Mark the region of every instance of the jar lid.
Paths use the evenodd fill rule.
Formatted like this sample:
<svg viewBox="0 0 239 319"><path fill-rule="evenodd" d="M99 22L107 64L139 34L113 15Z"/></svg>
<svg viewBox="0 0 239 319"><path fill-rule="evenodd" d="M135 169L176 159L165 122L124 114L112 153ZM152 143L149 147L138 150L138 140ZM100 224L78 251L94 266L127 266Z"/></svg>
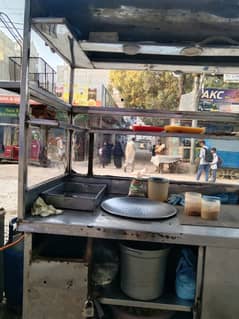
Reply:
<svg viewBox="0 0 239 319"><path fill-rule="evenodd" d="M157 177L151 177L150 176L149 181L152 181L158 183L167 183L170 181L168 179Z"/></svg>

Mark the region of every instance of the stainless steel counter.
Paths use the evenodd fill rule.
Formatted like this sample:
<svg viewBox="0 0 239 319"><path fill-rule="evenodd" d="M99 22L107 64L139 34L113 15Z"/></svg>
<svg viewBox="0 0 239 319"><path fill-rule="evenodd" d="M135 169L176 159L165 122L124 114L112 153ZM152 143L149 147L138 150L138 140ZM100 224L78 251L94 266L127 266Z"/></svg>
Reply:
<svg viewBox="0 0 239 319"><path fill-rule="evenodd" d="M239 229L218 227L199 226L181 225L178 216L164 221L142 221L126 219L113 216L104 212L100 208L94 213L75 211L66 211L61 215L44 218L38 217L29 217L19 224L19 230L32 233L43 233L78 236L84 236L100 238L108 238L124 240L137 240L168 243L175 244L182 244L204 246L211 246L222 247L239 248ZM238 205L227 205L227 209L234 210L239 213ZM183 207L178 207L179 213Z"/></svg>

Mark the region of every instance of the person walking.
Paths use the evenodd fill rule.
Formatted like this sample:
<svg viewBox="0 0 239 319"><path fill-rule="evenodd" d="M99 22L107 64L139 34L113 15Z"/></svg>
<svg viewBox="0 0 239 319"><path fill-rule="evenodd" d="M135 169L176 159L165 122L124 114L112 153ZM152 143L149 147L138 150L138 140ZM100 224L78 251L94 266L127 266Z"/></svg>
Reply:
<svg viewBox="0 0 239 319"><path fill-rule="evenodd" d="M102 147L99 148L98 152L100 160L100 164L101 164L103 168L108 164L108 157L107 142L104 142Z"/></svg>
<svg viewBox="0 0 239 319"><path fill-rule="evenodd" d="M162 173L163 169L163 164L161 162L161 156L164 152L166 147L165 144L164 144L160 142L162 141L158 140L157 144L153 146L152 153L151 161L156 167L156 172L158 172Z"/></svg>
<svg viewBox="0 0 239 319"><path fill-rule="evenodd" d="M128 167L130 166L131 168L131 172L135 171L134 170L135 161L136 147L135 142L135 138L132 138L131 140L127 142L125 150L125 158L124 171L126 172Z"/></svg>
<svg viewBox="0 0 239 319"><path fill-rule="evenodd" d="M112 153L113 145L111 142L107 141L106 144L106 165L110 164L111 162Z"/></svg>
<svg viewBox="0 0 239 319"><path fill-rule="evenodd" d="M210 164L212 178L211 181L215 183L216 181L217 174L218 164L218 160L219 160L216 149L214 146L212 149L211 147L211 152L213 156L213 160Z"/></svg>
<svg viewBox="0 0 239 319"><path fill-rule="evenodd" d="M205 181L208 181L209 177L210 166L210 162L212 162L212 159L213 157L210 151L203 140L199 142L200 147L199 160L200 158L198 170L196 176L196 180L199 181L201 176L204 171L205 173ZM211 154L211 158L208 157L210 157L209 154Z"/></svg>
<svg viewBox="0 0 239 319"><path fill-rule="evenodd" d="M122 166L122 158L124 154L120 141L116 141L115 145L113 149L113 153L114 163L116 168L121 168Z"/></svg>

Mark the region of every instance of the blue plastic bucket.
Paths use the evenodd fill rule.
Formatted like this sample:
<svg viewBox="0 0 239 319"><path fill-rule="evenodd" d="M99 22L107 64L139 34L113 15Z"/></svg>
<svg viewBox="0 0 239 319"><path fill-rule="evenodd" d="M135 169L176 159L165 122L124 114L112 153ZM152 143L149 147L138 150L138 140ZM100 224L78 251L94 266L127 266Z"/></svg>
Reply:
<svg viewBox="0 0 239 319"><path fill-rule="evenodd" d="M5 295L7 302L7 307L19 313L22 311L23 287L23 262L24 244L23 240L14 246L9 248L4 251L4 285ZM17 239L17 233L14 229L17 222L17 218L15 218L10 221L9 226L9 236L8 243L12 243L13 241Z"/></svg>

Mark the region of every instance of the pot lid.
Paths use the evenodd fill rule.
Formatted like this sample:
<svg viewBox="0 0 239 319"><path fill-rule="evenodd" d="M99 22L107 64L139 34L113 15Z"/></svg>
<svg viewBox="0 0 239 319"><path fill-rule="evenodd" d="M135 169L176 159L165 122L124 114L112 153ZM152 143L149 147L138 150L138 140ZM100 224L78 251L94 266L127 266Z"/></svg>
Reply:
<svg viewBox="0 0 239 319"><path fill-rule="evenodd" d="M107 212L111 214L119 216L128 218L143 219L164 219L172 217L177 214L177 209L173 206L166 203L151 200L146 198L134 197L114 197L116 198L107 199L101 203L101 208Z"/></svg>

